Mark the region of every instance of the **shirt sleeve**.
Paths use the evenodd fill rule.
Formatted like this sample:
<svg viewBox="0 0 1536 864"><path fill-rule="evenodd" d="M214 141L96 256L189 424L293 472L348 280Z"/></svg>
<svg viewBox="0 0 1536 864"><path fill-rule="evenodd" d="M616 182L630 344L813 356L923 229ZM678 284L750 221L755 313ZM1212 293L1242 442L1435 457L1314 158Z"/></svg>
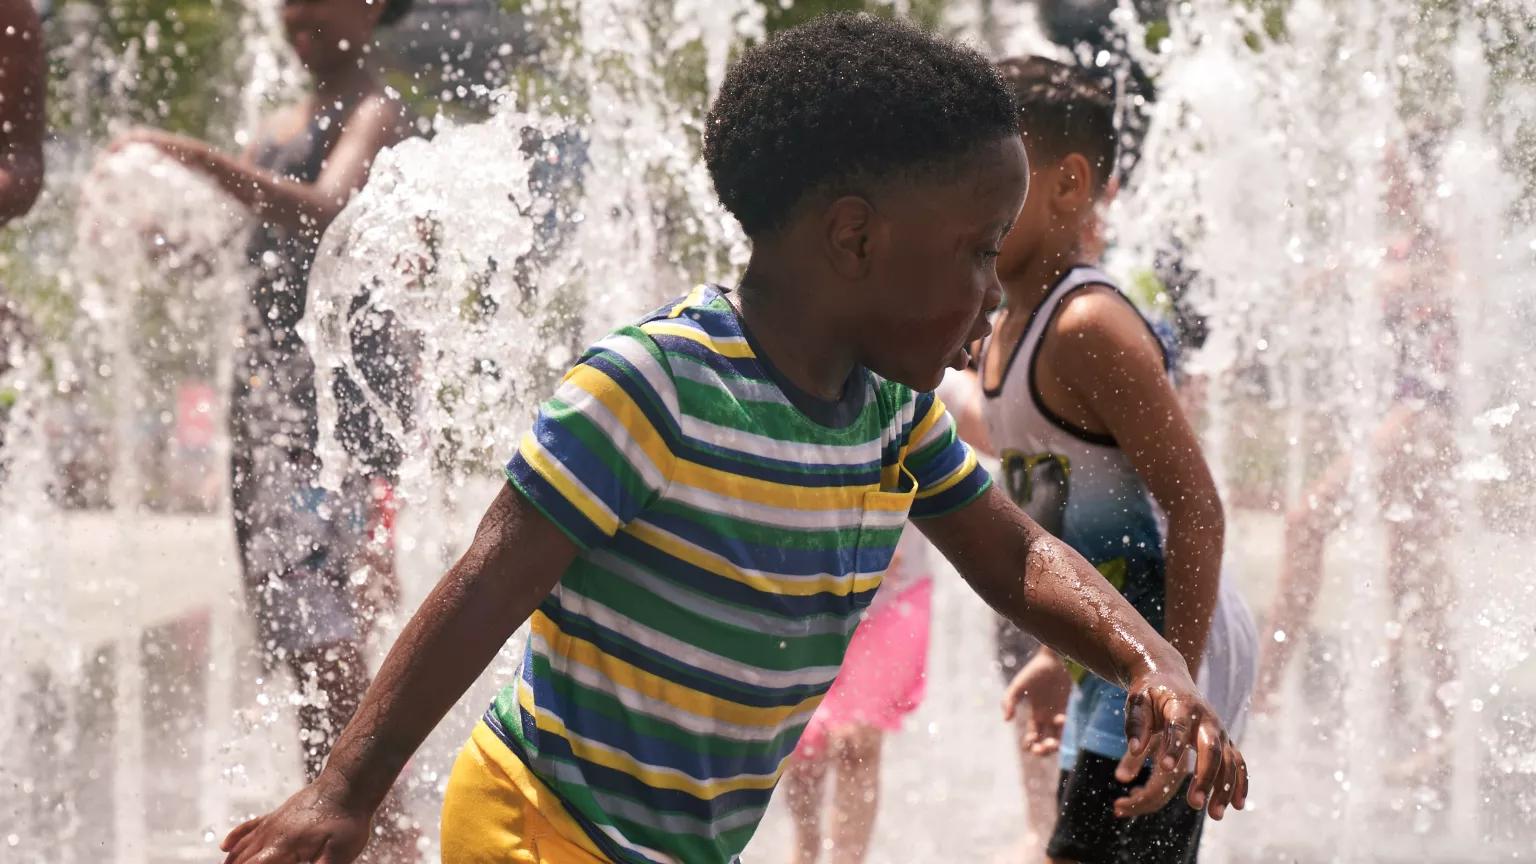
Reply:
<svg viewBox="0 0 1536 864"><path fill-rule="evenodd" d="M508 477L518 491L585 551L607 542L663 493L670 481L678 432L676 388L659 348L639 328L623 328L592 347L567 374L553 396L541 406L533 425L505 469Z"/></svg>
<svg viewBox="0 0 1536 864"><path fill-rule="evenodd" d="M980 497L991 485L990 474L979 464L972 448L958 437L954 420L936 394L926 393L915 396L915 422L909 435L905 464L917 481L916 496L909 516L914 519L931 518L954 512Z"/></svg>

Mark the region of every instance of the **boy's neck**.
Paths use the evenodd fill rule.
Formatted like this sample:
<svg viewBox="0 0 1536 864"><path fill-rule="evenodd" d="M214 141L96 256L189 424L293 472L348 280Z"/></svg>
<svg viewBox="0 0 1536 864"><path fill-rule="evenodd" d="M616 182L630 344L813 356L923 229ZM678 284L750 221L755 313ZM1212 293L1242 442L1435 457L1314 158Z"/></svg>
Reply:
<svg viewBox="0 0 1536 864"><path fill-rule="evenodd" d="M1017 311L1026 311L1035 308L1060 281L1067 272L1078 265L1096 263L1085 260L1078 243L1071 243L1050 251L1046 251L1032 259L1021 269L1001 280L1008 307Z"/></svg>
<svg viewBox="0 0 1536 864"><path fill-rule="evenodd" d="M315 91L317 100L322 103L337 102L348 103L372 91L377 84L370 64L365 61L354 66L350 64L323 77L317 77L315 81Z"/></svg>
<svg viewBox="0 0 1536 864"><path fill-rule="evenodd" d="M742 278L736 300L737 307L753 339L775 369L797 387L813 397L831 402L842 398L847 380L858 362L855 347L842 337L835 317L817 313L815 300L804 296L803 288L815 283L810 274L797 272L786 256L777 256L766 250L755 251Z"/></svg>

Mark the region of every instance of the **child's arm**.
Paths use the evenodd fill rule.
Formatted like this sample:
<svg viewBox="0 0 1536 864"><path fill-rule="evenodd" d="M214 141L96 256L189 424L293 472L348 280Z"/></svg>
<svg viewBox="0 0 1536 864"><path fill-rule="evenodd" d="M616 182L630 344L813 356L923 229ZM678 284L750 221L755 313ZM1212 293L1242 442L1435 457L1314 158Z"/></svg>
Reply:
<svg viewBox="0 0 1536 864"><path fill-rule="evenodd" d="M1129 750L1117 773L1123 783L1133 780L1143 759L1153 755L1175 765L1192 746L1196 753L1196 770L1187 798L1196 809L1209 804L1211 817L1220 819L1228 803L1241 809L1246 801L1247 773L1239 751L1230 742L1218 718L1200 694L1183 659L1084 558L1034 523L994 485L983 496L958 510L916 523L986 602L1023 629L1083 663L1100 676L1128 690L1126 722Z"/></svg>
<svg viewBox="0 0 1536 864"><path fill-rule="evenodd" d="M1218 593L1225 527L1222 504L1196 435L1185 416L1164 368L1163 352L1139 315L1124 299L1108 290L1089 290L1069 300L1054 325L1055 353L1065 361L1051 364L1057 379L1100 421L1126 455L1167 518L1166 561L1166 638L1179 651L1192 671L1199 669Z"/></svg>
<svg viewBox="0 0 1536 864"><path fill-rule="evenodd" d="M134 143L149 143L183 164L212 178L226 193L251 209L260 218L293 229L307 227L318 232L330 224L357 191L365 185L377 152L402 140L402 113L394 100L375 98L361 103L350 116L315 183L296 182L251 165L239 157L228 155L196 139L156 130L136 130L113 143L113 150Z"/></svg>
<svg viewBox="0 0 1536 864"><path fill-rule="evenodd" d="M558 581L576 554L576 545L508 483L488 509L468 550L441 580L405 628L316 780L269 814L238 826L225 838L226 864L255 861L276 864L316 861L344 864L359 854L368 837L369 821L403 766L432 729Z"/></svg>
<svg viewBox="0 0 1536 864"><path fill-rule="evenodd" d="M35 201L43 185L44 161L43 145L46 122L44 98L47 82L42 29L30 0L0 0L0 225L27 212Z"/></svg>

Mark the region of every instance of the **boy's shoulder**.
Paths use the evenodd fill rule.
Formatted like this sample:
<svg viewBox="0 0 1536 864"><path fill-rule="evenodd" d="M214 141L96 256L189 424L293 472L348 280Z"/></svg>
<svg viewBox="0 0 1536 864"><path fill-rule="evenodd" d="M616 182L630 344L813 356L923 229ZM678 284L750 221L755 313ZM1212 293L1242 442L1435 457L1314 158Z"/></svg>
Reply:
<svg viewBox="0 0 1536 864"><path fill-rule="evenodd" d="M676 382L685 378L693 386L688 388L689 398L735 399L764 404L775 401L794 402L783 390L768 360L759 357L728 296L728 290L715 285L701 285L686 295L667 302L614 331L589 349L584 362L602 362L602 356L620 353L636 358L651 378L666 378L666 390L676 394ZM868 370L860 370L867 380L879 423L884 424L922 412L932 403L932 395L920 393Z"/></svg>
<svg viewBox="0 0 1536 864"><path fill-rule="evenodd" d="M1166 367L1168 351L1162 338L1137 306L1108 278L1096 272L1091 281L1084 281L1065 295L1046 326L1044 352L1057 358L1102 355L1107 352L1154 360Z"/></svg>

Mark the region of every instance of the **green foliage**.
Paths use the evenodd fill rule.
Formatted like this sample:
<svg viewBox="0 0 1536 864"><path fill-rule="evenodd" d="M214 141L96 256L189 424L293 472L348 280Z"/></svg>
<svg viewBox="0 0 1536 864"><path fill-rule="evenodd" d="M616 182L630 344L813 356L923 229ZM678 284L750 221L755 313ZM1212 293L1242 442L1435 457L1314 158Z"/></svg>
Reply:
<svg viewBox="0 0 1536 864"><path fill-rule="evenodd" d="M231 105L224 95L233 90L238 72L232 67L238 48L237 27L240 8L227 0L94 0L89 4L99 15L94 54L102 64L95 72L111 81L111 96L96 108L116 112L116 118L200 136L227 122ZM59 69L57 63L76 60L55 54L54 83L63 86L71 70ZM100 135L108 118L100 109L89 119L87 128ZM68 95L58 85L51 91L56 105L69 106Z"/></svg>

